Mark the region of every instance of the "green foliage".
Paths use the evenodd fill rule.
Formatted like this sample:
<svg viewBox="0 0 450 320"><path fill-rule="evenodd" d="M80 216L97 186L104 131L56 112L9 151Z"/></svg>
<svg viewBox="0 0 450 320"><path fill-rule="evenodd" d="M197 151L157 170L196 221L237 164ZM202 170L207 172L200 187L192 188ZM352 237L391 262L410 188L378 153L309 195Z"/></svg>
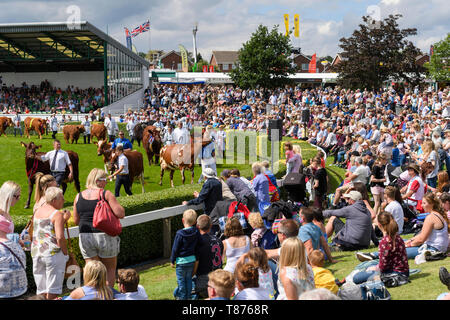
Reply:
<svg viewBox="0 0 450 320"><path fill-rule="evenodd" d="M400 81L404 80L413 85L419 84L423 77L424 68L416 63L416 59L422 52L410 41L406 40L406 37L417 35L417 29L413 28L405 29L400 29L397 22L401 15L396 15L392 15L375 25L371 25L372 19L367 16L363 17L364 24L360 24L358 29L354 31L351 37L340 39L340 46L343 50L342 55L343 61L337 65L337 71L339 74L338 83L343 86L349 88L364 88L377 89L381 87L386 80L393 79Z"/></svg>
<svg viewBox="0 0 450 320"><path fill-rule="evenodd" d="M430 62L425 64L425 66L433 79L438 82L450 82L450 33L448 33L446 38L438 43L434 44L434 53L430 59Z"/></svg>
<svg viewBox="0 0 450 320"><path fill-rule="evenodd" d="M290 38L277 31L278 26L274 26L270 32L266 26L259 25L258 29L253 33L249 41L247 41L239 51L239 58L236 64L236 68L230 72L230 76L236 85L244 89L260 87L267 89L282 87L292 82L287 76L295 73L295 69L291 64L290 58L292 47L290 42Z"/></svg>

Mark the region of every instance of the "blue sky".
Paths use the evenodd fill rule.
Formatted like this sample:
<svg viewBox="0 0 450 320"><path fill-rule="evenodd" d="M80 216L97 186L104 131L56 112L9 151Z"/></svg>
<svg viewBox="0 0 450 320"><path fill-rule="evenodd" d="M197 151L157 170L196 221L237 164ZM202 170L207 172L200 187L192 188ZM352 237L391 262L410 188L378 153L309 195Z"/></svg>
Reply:
<svg viewBox="0 0 450 320"><path fill-rule="evenodd" d="M350 36L362 21L361 17L366 14L368 6L377 6L382 18L394 13L402 13L404 17L400 22L401 27L417 27L418 35L410 39L423 51L428 51L431 44L444 38L450 30L450 0L444 0L295 0L164 0L136 1L132 2L121 0L80 0L71 2L52 0L1 0L0 5L0 19L1 23L16 22L35 22L66 21L69 15L66 11L71 4L79 7L82 20L87 20L106 32L107 25L110 35L125 45L124 27L133 28L151 18L151 33L138 36L133 41L139 51L154 49L168 50L177 49L179 44L183 44L188 50L192 50L192 25L198 20L197 44L199 52L208 60L213 50L238 50L260 23L271 27L278 24L281 32L284 32L283 13L289 13L292 28L294 13L300 14L301 40L294 39L294 46L299 41L304 54L335 55L339 50L339 38Z"/></svg>

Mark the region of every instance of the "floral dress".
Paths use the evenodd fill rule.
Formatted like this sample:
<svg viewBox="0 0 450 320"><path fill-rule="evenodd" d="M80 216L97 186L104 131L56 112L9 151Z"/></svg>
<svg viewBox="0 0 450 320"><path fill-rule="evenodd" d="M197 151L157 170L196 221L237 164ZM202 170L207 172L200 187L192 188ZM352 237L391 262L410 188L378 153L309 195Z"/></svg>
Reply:
<svg viewBox="0 0 450 320"><path fill-rule="evenodd" d="M292 282L296 288L298 297L304 292L312 290L315 288L314 275L311 267L307 264L307 278L304 280L299 278L298 270L294 267L284 267L286 271L286 275ZM283 286L281 280L281 276L278 279L278 286L279 294L276 300L288 300Z"/></svg>
<svg viewBox="0 0 450 320"><path fill-rule="evenodd" d="M42 219L34 218L33 224L34 224L33 236L31 248L31 255L33 258L41 256L52 256L60 252L61 248L58 246L55 231L54 225L51 221L54 215L59 210L55 210L50 216L50 217Z"/></svg>

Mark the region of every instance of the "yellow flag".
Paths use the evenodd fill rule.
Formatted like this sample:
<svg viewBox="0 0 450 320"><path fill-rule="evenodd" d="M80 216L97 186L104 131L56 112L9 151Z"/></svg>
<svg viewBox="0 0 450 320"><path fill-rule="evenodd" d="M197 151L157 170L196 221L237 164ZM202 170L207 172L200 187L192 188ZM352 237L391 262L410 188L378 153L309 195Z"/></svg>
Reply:
<svg viewBox="0 0 450 320"><path fill-rule="evenodd" d="M299 14L295 14L294 17L294 36L298 38L299 36Z"/></svg>
<svg viewBox="0 0 450 320"><path fill-rule="evenodd" d="M182 68L183 72L188 72L188 63L187 52L184 46L180 44L179 46L180 52L182 59Z"/></svg>
<svg viewBox="0 0 450 320"><path fill-rule="evenodd" d="M290 35L289 34L289 14L284 14L284 19L286 31L286 36Z"/></svg>

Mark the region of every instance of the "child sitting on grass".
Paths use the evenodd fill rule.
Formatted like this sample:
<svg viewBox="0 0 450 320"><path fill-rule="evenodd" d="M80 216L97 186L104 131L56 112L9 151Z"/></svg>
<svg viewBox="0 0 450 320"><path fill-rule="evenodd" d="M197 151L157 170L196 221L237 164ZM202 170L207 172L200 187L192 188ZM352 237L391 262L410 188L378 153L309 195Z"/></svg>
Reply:
<svg viewBox="0 0 450 320"><path fill-rule="evenodd" d="M148 296L144 287L139 284L140 279L138 274L135 269L120 269L117 271L118 275L117 280L118 286L120 293L115 295L114 298L117 300L148 300Z"/></svg>
<svg viewBox="0 0 450 320"><path fill-rule="evenodd" d="M317 288L324 288L330 290L332 293L337 294L339 288L336 282L336 279L330 271L324 268L323 269L324 265L325 257L321 250L313 250L309 255L309 259L314 275L314 281Z"/></svg>
<svg viewBox="0 0 450 320"><path fill-rule="evenodd" d="M177 300L191 300L192 282L192 278L194 271L194 266L196 259L197 248L200 241L200 234L196 227L197 215L195 211L191 209L184 211L182 221L184 228L180 230L178 230L175 236L172 251L171 258L170 258L172 267L175 267L176 262L176 274L178 286L175 290L174 295Z"/></svg>

